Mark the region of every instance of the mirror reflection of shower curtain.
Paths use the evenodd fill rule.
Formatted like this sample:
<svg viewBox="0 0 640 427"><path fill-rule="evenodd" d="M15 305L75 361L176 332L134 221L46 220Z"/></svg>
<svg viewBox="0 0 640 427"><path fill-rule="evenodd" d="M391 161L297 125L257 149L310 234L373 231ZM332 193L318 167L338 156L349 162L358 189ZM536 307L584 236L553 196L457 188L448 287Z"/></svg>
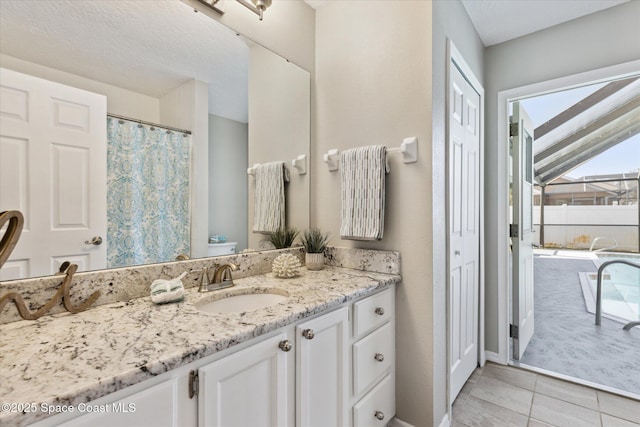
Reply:
<svg viewBox="0 0 640 427"><path fill-rule="evenodd" d="M109 117L107 125L108 146L107 151L107 223L107 263L109 268L170 261L180 254L190 254L190 185L191 139L190 135L119 119Z"/></svg>

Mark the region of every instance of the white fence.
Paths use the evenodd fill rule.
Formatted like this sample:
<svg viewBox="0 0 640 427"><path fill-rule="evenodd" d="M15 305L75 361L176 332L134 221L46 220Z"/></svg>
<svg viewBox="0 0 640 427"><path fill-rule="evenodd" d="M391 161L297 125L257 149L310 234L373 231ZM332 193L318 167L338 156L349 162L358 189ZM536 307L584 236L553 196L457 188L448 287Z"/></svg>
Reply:
<svg viewBox="0 0 640 427"><path fill-rule="evenodd" d="M638 252L638 206L571 206L563 205L561 206L545 206L545 246L553 246L569 248L589 249L592 242L596 237L605 237L609 238L600 240L594 249L610 246L613 238L617 243L617 250ZM533 213L533 219L537 243L539 240L540 206L534 206Z"/></svg>

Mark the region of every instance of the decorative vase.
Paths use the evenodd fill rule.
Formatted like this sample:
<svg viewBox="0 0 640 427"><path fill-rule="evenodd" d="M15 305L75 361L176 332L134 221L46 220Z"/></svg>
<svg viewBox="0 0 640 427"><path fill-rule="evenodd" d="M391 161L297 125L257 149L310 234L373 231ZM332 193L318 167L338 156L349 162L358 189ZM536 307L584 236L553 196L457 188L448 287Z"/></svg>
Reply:
<svg viewBox="0 0 640 427"><path fill-rule="evenodd" d="M324 268L324 253L305 253L305 264L308 270L320 270Z"/></svg>

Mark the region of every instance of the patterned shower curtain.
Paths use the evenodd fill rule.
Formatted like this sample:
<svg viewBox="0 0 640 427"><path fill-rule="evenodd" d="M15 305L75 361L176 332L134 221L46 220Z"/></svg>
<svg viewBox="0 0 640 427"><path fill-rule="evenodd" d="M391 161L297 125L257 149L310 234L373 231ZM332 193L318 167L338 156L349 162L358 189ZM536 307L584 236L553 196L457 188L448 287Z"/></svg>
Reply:
<svg viewBox="0 0 640 427"><path fill-rule="evenodd" d="M108 231L107 262L109 268L170 261L180 254L190 255L190 186L191 136L181 133L128 121L109 117L107 127L108 137L107 160L107 213Z"/></svg>

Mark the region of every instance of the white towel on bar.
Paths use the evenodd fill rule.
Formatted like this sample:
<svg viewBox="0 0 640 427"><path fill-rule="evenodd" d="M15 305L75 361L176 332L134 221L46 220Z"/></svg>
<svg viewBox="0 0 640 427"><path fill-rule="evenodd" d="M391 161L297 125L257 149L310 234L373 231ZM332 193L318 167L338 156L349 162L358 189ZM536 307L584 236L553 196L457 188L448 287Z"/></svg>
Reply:
<svg viewBox="0 0 640 427"><path fill-rule="evenodd" d="M285 226L285 192L284 183L289 181L288 169L286 167L284 162L280 161L257 165L255 172L254 216L253 231L257 233L272 233Z"/></svg>
<svg viewBox="0 0 640 427"><path fill-rule="evenodd" d="M385 192L385 175L387 171L386 162L386 146L376 145L351 149L342 152L340 159L341 181L342 220L340 232L342 239L363 240L382 240L384 228Z"/></svg>

